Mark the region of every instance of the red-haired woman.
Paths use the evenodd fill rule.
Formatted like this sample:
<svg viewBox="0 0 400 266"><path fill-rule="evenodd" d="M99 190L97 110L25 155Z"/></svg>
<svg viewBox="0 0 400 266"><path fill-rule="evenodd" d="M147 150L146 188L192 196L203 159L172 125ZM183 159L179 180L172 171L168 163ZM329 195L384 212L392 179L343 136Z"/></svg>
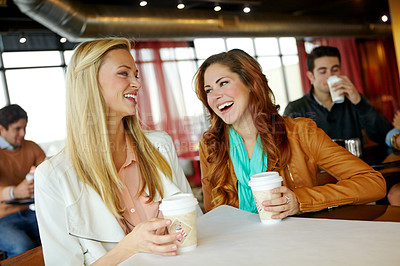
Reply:
<svg viewBox="0 0 400 266"><path fill-rule="evenodd" d="M386 192L385 180L379 172L375 171L364 162L333 142L311 119L282 117L278 113L279 106L274 103L274 96L258 62L242 50L236 49L211 56L201 65L195 77L197 95L209 112L211 127L204 134L200 147L200 156L205 208L208 211L220 205L229 205L253 212L257 211L248 181L252 174L268 171L278 171L283 178L283 186L273 189L272 193L282 193L282 197L262 202L265 210L280 212L272 219L279 219L305 211L313 211L335 206L349 204L363 204L375 201L385 196ZM318 175L321 168L339 180L336 184L318 185Z"/></svg>

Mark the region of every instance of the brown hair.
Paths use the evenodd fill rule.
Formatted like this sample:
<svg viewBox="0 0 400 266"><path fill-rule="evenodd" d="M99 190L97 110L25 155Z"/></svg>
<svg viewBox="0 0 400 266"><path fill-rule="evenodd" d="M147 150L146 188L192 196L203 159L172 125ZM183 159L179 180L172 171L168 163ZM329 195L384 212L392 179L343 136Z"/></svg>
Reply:
<svg viewBox="0 0 400 266"><path fill-rule="evenodd" d="M279 106L275 104L275 98L266 78L258 62L252 57L243 51L238 49L234 49L227 52L213 55L204 61L196 73L195 78L195 90L198 97L209 112L210 128L204 133L202 141L207 150L208 157L206 159L210 166L209 176L202 176L209 180L211 187L212 203L214 207L225 204L232 205L237 199L237 188L229 182L230 177L230 173L227 168L229 157L229 125L225 124L221 118L215 114L207 102L207 95L204 89L204 77L206 69L213 64L220 64L226 66L233 72L239 75L240 79L250 89L249 109L252 115L254 124L260 135L261 141L263 145L263 151L268 157L268 171L279 171L288 164L291 154L285 126L284 119L278 114Z"/></svg>
<svg viewBox="0 0 400 266"><path fill-rule="evenodd" d="M307 58L307 67L310 72L313 72L315 65L315 60L321 57L329 56L332 57L337 57L339 61L339 65L341 61L341 59L340 53L338 49L339 48L329 46L321 46L314 48Z"/></svg>

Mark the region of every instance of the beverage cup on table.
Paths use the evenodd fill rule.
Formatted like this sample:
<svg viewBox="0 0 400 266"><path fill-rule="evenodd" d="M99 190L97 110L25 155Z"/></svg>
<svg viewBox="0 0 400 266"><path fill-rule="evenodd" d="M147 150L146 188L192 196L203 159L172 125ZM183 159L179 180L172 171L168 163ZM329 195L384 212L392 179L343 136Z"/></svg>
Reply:
<svg viewBox="0 0 400 266"><path fill-rule="evenodd" d="M349 152L358 157L361 157L362 155L362 149L361 140L358 138L352 138L350 139L346 139L345 142L345 147Z"/></svg>
<svg viewBox="0 0 400 266"><path fill-rule="evenodd" d="M344 95L340 95L339 92L340 91L334 91L332 85L342 80L344 80L336 76L330 76L327 81L329 88L333 104L334 103L343 103L344 101Z"/></svg>
<svg viewBox="0 0 400 266"><path fill-rule="evenodd" d="M279 174L278 172L263 172L251 176L249 183L249 185L251 188L256 204L260 219L263 224L272 224L279 223L282 219L272 219L271 216L275 214L279 214L279 212L275 212L265 211L262 202L266 200L269 200L281 197L281 194L277 193L277 194L270 193L272 189L279 187L282 185L283 178Z"/></svg>
<svg viewBox="0 0 400 266"><path fill-rule="evenodd" d="M196 208L198 204L197 200L192 194L186 193L177 194L167 198L163 199L159 207L162 212L165 219L170 219L171 223L168 229L169 234L177 233L181 233L183 237L180 241L176 240L175 242L178 246L178 253L183 252L194 250L197 246L197 213Z"/></svg>

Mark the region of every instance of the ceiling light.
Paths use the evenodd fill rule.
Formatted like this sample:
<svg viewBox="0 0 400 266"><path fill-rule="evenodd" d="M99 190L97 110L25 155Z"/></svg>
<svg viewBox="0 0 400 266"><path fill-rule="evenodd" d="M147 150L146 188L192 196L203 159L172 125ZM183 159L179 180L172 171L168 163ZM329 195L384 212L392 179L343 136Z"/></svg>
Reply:
<svg viewBox="0 0 400 266"><path fill-rule="evenodd" d="M243 8L243 12L245 13L249 13L251 11L250 7L247 6Z"/></svg>
<svg viewBox="0 0 400 266"><path fill-rule="evenodd" d="M381 19L383 22L387 22L388 20L388 16L387 15L383 15L381 18Z"/></svg>
<svg viewBox="0 0 400 266"><path fill-rule="evenodd" d="M139 5L142 7L143 7L147 5L147 1L140 1Z"/></svg>
<svg viewBox="0 0 400 266"><path fill-rule="evenodd" d="M60 43L66 43L67 42L67 38L63 37L61 38L60 39Z"/></svg>
<svg viewBox="0 0 400 266"><path fill-rule="evenodd" d="M26 43L27 39L23 36L21 36L19 40L20 43L22 44Z"/></svg>
<svg viewBox="0 0 400 266"><path fill-rule="evenodd" d="M184 9L185 7L186 6L182 3L179 3L177 6L178 9Z"/></svg>
<svg viewBox="0 0 400 266"><path fill-rule="evenodd" d="M216 4L214 8L214 11L218 12L222 10L220 9L222 9L220 5Z"/></svg>

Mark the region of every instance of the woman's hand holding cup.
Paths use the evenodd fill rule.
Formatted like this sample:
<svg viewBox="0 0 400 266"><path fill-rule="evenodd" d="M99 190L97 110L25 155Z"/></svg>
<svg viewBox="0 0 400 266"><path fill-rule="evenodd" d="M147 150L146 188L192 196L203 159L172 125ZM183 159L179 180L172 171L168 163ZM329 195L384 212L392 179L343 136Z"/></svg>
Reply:
<svg viewBox="0 0 400 266"><path fill-rule="evenodd" d="M289 216L297 214L300 211L298 202L295 193L289 189L285 186L280 186L282 187L275 188L271 190L271 194L281 194L282 196L275 199L267 200L262 203L266 211L279 212L279 214L276 214L271 217L273 219L282 219Z"/></svg>
<svg viewBox="0 0 400 266"><path fill-rule="evenodd" d="M165 234L161 235L157 233L171 224L171 220L167 219L154 218L148 221L140 223L128 234L109 252L104 256L97 260L93 265L116 265L137 253L150 253L167 256L173 256L177 254L178 247L173 241L182 239L182 235L180 233L170 234Z"/></svg>
<svg viewBox="0 0 400 266"><path fill-rule="evenodd" d="M180 240L183 236L179 233L161 235L156 233L170 225L171 221L167 219L154 218L150 220L138 224L126 237L121 240L117 246L119 246L126 256L125 260L134 254L141 252L146 253L150 253L167 256L172 256L177 254L177 245L173 243L176 240Z"/></svg>

